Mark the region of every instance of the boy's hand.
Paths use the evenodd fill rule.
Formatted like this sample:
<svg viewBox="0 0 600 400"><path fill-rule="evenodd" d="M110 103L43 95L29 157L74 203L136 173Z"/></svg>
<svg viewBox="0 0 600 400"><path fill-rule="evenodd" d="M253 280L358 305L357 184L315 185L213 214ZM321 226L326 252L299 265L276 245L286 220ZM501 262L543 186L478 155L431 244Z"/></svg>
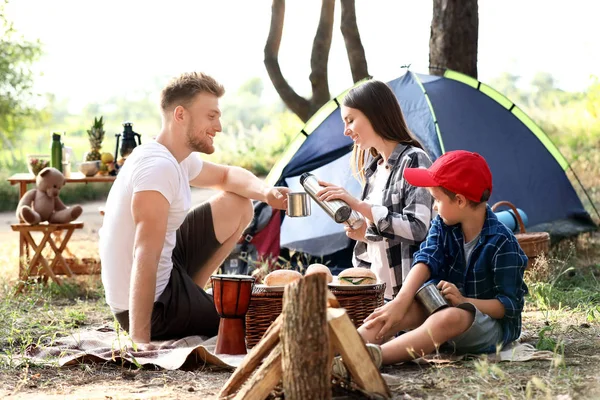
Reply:
<svg viewBox="0 0 600 400"><path fill-rule="evenodd" d="M366 330L376 326L382 326L378 333L376 335L376 340L380 340L387 336L393 326L403 319L410 304L405 304L406 302L399 301L399 297L396 297L395 299L376 309L364 320L365 324L363 325Z"/></svg>
<svg viewBox="0 0 600 400"><path fill-rule="evenodd" d="M437 286L443 296L449 301L452 306L455 306L466 302L464 298L456 286L452 283L445 281L440 281Z"/></svg>

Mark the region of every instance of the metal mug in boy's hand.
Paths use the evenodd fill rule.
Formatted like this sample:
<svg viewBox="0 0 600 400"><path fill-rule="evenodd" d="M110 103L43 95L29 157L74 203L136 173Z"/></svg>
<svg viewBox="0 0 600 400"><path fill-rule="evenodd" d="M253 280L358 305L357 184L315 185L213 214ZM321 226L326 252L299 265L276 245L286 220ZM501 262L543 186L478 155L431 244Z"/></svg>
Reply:
<svg viewBox="0 0 600 400"><path fill-rule="evenodd" d="M311 208L310 199L306 193L302 192L295 192L293 193L288 193L288 200L286 214L291 217L303 217L311 215Z"/></svg>
<svg viewBox="0 0 600 400"><path fill-rule="evenodd" d="M450 305L441 293L434 282L428 282L421 287L416 293L415 297L418 299L428 312L430 315Z"/></svg>

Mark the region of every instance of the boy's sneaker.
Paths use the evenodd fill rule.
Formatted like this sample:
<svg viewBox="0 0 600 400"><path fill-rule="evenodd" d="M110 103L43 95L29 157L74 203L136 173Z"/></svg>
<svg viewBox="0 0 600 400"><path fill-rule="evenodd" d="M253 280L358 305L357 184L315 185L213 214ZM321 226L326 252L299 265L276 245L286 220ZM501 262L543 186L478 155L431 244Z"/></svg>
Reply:
<svg viewBox="0 0 600 400"><path fill-rule="evenodd" d="M350 381L350 373L348 369L342 360L341 356L336 356L338 357L334 357L332 365L332 373L337 376L345 379ZM382 365L382 356L381 347L378 345L370 343L367 343L366 346L369 354L377 369L381 369Z"/></svg>

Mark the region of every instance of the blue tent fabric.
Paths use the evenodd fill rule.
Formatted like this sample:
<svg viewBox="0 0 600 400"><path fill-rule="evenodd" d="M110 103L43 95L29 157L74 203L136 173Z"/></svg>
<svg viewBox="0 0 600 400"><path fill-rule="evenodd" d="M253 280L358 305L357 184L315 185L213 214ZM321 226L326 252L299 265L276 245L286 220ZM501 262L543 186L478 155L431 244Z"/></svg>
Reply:
<svg viewBox="0 0 600 400"><path fill-rule="evenodd" d="M445 151L461 149L477 152L486 158L493 175L493 191L490 204L505 199L527 212L530 226L537 225L550 230L554 222L567 221L579 226L570 232L590 231L597 228L584 207L562 167L541 141L519 118L498 102L479 90L460 81L444 77L416 74L410 71L400 77L388 82L398 99L410 129L418 137L433 161ZM285 167L279 181L311 171L351 151L353 141L342 134L344 128L338 107L309 135ZM441 142L435 127L436 121L440 129Z"/></svg>
<svg viewBox="0 0 600 400"><path fill-rule="evenodd" d="M493 190L490 203L507 200L525 210L532 225L583 214L585 210L566 174L553 156L527 126L508 110L491 98L468 85L451 79L440 79L424 84L437 118L446 151L464 149L479 153L487 160L493 175Z"/></svg>
<svg viewBox="0 0 600 400"><path fill-rule="evenodd" d="M322 165L326 164L331 161L352 150L353 143L352 139L343 135L344 125L341 117L340 108L338 107L310 134L283 170L281 180L287 177L294 176L298 176L305 172L311 171Z"/></svg>
<svg viewBox="0 0 600 400"><path fill-rule="evenodd" d="M421 88L414 78L412 74L408 73L401 77L387 83L397 95L401 108L410 130L416 135L432 159L436 159L443 154L435 127L435 122L432 117L431 111Z"/></svg>

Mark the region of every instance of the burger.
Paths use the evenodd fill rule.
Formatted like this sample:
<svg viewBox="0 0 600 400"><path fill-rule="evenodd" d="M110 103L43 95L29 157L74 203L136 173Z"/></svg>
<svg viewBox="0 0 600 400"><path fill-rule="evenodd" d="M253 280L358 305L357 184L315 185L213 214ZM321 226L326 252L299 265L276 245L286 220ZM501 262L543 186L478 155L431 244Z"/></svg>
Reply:
<svg viewBox="0 0 600 400"><path fill-rule="evenodd" d="M342 271L338 276L338 280L340 285L366 285L375 284L377 281L376 275L370 270L365 268L355 267L357 268L349 268Z"/></svg>
<svg viewBox="0 0 600 400"><path fill-rule="evenodd" d="M305 277L306 276L314 274L324 274L326 275L327 283L331 283L333 279L330 269L326 266L322 264L314 263L316 264L312 264L306 269L305 273Z"/></svg>
<svg viewBox="0 0 600 400"><path fill-rule="evenodd" d="M290 283L298 280L302 278L302 276L299 272L292 270L287 270L279 269L281 270L276 270L268 274L264 279L264 284L267 286L284 286Z"/></svg>

